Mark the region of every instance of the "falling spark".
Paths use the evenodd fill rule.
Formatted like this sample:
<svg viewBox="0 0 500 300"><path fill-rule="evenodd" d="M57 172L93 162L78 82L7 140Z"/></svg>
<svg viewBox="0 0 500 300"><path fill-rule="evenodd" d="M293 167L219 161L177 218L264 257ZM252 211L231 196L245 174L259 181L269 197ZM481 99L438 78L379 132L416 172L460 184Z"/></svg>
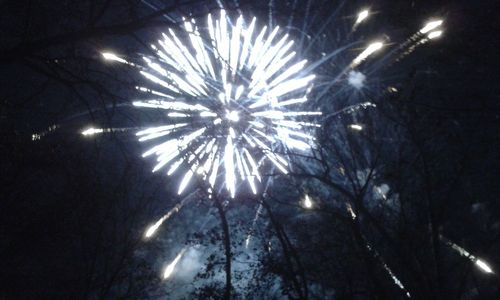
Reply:
<svg viewBox="0 0 500 300"><path fill-rule="evenodd" d="M348 205L347 203L346 208L350 215L353 220L354 220L358 217L357 216L352 208L352 207L349 203Z"/></svg>
<svg viewBox="0 0 500 300"><path fill-rule="evenodd" d="M61 126L57 124L54 124L50 126L43 131L37 133L33 133L31 137L31 140L34 141L38 141L42 139L44 137L52 133L61 127Z"/></svg>
<svg viewBox="0 0 500 300"><path fill-rule="evenodd" d="M363 128L361 125L357 124L350 124L348 127L356 131L360 131L364 129Z"/></svg>
<svg viewBox="0 0 500 300"><path fill-rule="evenodd" d="M260 204L259 204L258 208L256 211L254 218L252 222L252 229L247 236L247 237L245 240L245 248L247 248L247 250L251 240L253 230L255 227L259 217L261 215L263 207L262 203Z"/></svg>
<svg viewBox="0 0 500 300"><path fill-rule="evenodd" d="M187 197L177 204L156 222L147 229L144 235L144 238L147 239L151 238L156 232L160 226L174 214L180 211L181 207L182 208L189 198L190 197Z"/></svg>
<svg viewBox="0 0 500 300"><path fill-rule="evenodd" d="M102 55L105 60L114 61L121 63L130 65L134 66L134 64L129 62L126 60L117 56L116 54L109 52L103 52Z"/></svg>
<svg viewBox="0 0 500 300"><path fill-rule="evenodd" d="M355 23L356 25L359 24L365 20L369 15L369 10L367 9L363 10L358 14L358 15L357 19Z"/></svg>
<svg viewBox="0 0 500 300"><path fill-rule="evenodd" d="M358 66L359 64L365 60L371 55L382 48L384 44L379 41L371 43L362 53L361 53L354 59L351 65L351 68Z"/></svg>
<svg viewBox="0 0 500 300"><path fill-rule="evenodd" d="M173 174L183 162L189 168L182 178L178 191L179 195L186 190L193 176L201 176L213 187L222 177L230 195L234 198L239 181L246 181L253 194L257 192L255 184L260 175L255 162L265 158L283 173L287 173L288 162L275 153L275 149L284 148L299 151L309 151L314 143L314 137L306 132L316 127L303 119L321 115L321 112L297 111L290 109L306 101L315 76L304 71L306 60L292 62L297 53L291 50L294 43L287 34L282 34L279 27L258 29L255 17L248 26L241 15L235 22L229 23L225 10L221 10L219 19L214 22L211 15L208 16L206 29L197 26L195 20L185 20L183 38L171 29L152 48L158 57L143 57L146 66L140 68L140 72L155 88L137 88L155 98L133 101L134 107L165 110L169 125L148 128L138 133L141 142L162 140L144 153L143 157L153 155L157 157L157 163L153 170L157 171L169 165L168 175ZM134 65L114 54L105 51L102 56L107 60ZM296 128L275 121L295 122ZM224 176L218 176L219 165L223 167Z"/></svg>
<svg viewBox="0 0 500 300"><path fill-rule="evenodd" d="M466 257L467 258L471 261L479 268L483 271L487 273L494 273L494 272L490 266L483 260L477 257L476 257L460 246L444 237L444 236L440 235L440 239L442 240L448 245L462 256Z"/></svg>
<svg viewBox="0 0 500 300"><path fill-rule="evenodd" d="M84 136L91 136L104 133L124 132L131 131L129 130L133 130L137 129L133 127L115 128L98 128L90 127L86 129L81 131L80 134Z"/></svg>
<svg viewBox="0 0 500 300"><path fill-rule="evenodd" d="M433 31L429 33L427 37L432 40L433 39L439 38L442 35L443 31L439 30L437 31Z"/></svg>
<svg viewBox="0 0 500 300"><path fill-rule="evenodd" d="M186 248L183 248L178 254L173 261L169 264L167 266L165 269L163 277L164 280L170 278L174 271L177 264L180 260L184 254L186 250Z"/></svg>
<svg viewBox="0 0 500 300"><path fill-rule="evenodd" d="M313 207L313 203L310 198L309 195L306 194L305 197L303 204L306 209L311 209Z"/></svg>
<svg viewBox="0 0 500 300"><path fill-rule="evenodd" d="M422 34L425 34L431 31L432 31L438 27L443 23L443 20L437 20L433 21L429 21L419 32Z"/></svg>
<svg viewBox="0 0 500 300"><path fill-rule="evenodd" d="M493 273L493 271L489 266L489 265L485 263L485 262L480 259L477 259L475 262L476 265L480 268L487 273Z"/></svg>
<svg viewBox="0 0 500 300"><path fill-rule="evenodd" d="M407 291L402 282L397 277L381 256L377 250L372 248L368 241L363 237L363 239L365 243L366 248L372 253L373 253L374 257L377 258L382 265L393 281L405 294L408 298L411 298L411 294ZM348 212L353 220L356 220L357 216L349 203L347 203L346 208Z"/></svg>
<svg viewBox="0 0 500 300"><path fill-rule="evenodd" d="M100 128L89 128L81 132L82 135L87 136L91 136L96 134L103 133L104 131L104 129Z"/></svg>

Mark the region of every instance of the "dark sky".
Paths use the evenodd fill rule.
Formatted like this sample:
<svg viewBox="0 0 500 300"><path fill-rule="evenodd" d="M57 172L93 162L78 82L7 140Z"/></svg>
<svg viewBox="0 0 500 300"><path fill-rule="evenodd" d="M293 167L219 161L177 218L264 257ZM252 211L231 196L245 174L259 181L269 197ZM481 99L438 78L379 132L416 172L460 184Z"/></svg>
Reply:
<svg viewBox="0 0 500 300"><path fill-rule="evenodd" d="M192 236L198 226L203 212L211 206L206 202L187 213L170 236L165 232L160 242L138 247L142 229L177 203L169 180L179 180L150 172L151 162L139 157L142 150L131 132L117 132L93 139L84 139L77 133L90 124L106 127L135 127L156 117L116 106L137 96L134 85L142 78L117 66L103 64L99 56L100 49L116 49L130 55L147 52L146 45L156 38L169 21L161 17L148 20L152 25L133 23L123 28L113 27L154 12L139 1L109 1L109 7L97 1L67 1L55 2L27 1L0 1L0 156L0 299L45 299L94 298L113 299L127 288L127 279L137 283L129 298L159 298L151 287L164 260L173 257L164 253L165 245L176 249ZM466 192L446 205L457 206L444 216L443 228L452 223L454 240L489 255L490 262L500 263L500 258L490 252L498 247L499 230L498 167L499 61L498 57L500 20L497 15L498 5L495 1L370 1L375 13L369 27L358 33L363 41L386 34L395 47L418 29L428 18L440 16L445 18L444 36L431 44L422 46L395 67L377 69L374 75L380 83L381 90L368 90L367 95L378 97L387 86L412 87L412 110L430 112L441 130L439 144L444 167L435 169L439 178L446 178L457 157L465 157ZM310 36L340 4L319 0L312 3L310 14L304 15L305 1L300 1L294 25L310 24ZM327 49L335 34L346 35L345 22L365 2L347 0L333 25L327 29L329 39L317 44ZM191 14L200 15L216 8L215 1L198 1L202 4L178 6L171 14L175 17ZM269 1L242 1L241 9L267 19ZM496 224L495 230L484 229L484 224L470 213L471 204L483 204L490 221ZM287 22L292 1L274 0L275 23ZM478 278L485 293L471 299L485 299L493 296L499 278ZM252 205L244 202L244 213L234 215L233 224L248 224L253 217ZM172 5L175 1L149 1L160 7ZM431 136L433 129L420 125L422 136ZM318 46L306 54L318 58L322 49ZM34 133L43 135L39 141L31 140ZM455 225L461 216L466 216L458 229ZM236 240L245 235L235 229Z"/></svg>

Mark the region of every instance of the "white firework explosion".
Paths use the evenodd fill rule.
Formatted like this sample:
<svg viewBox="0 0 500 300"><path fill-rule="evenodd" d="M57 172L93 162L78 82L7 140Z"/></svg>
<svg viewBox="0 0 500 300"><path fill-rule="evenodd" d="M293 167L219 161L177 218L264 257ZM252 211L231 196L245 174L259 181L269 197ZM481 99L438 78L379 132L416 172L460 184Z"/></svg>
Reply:
<svg viewBox="0 0 500 300"><path fill-rule="evenodd" d="M222 9L219 19L214 22L209 14L207 28L199 28L194 20L184 22L185 31L180 37L171 29L152 47L158 57L143 57L146 67L140 67L140 73L154 84L154 88L139 87L138 89L149 94L150 99L135 101L134 106L161 110L165 112L167 125L148 128L137 133L141 142L154 141L158 143L144 153L143 157L156 155L157 163L152 172L165 168L170 176L184 163L188 170L183 176L178 191L181 195L195 174L208 182L210 192L214 188L220 177L224 177L225 185L231 196L235 195L238 181L247 181L253 193L257 193L257 182L261 180L259 168L265 160L269 160L277 169L286 174L288 170L289 161L277 152L285 153L289 150L309 151L315 139L307 133L320 125L310 122L307 117L321 115L321 112L299 111L291 109L306 101L315 76L304 71L307 60L295 61L296 52L291 51L294 42L276 26L272 31L265 26L258 32L255 18L247 25L241 15L234 24ZM105 58L136 66L110 53L104 53Z"/></svg>

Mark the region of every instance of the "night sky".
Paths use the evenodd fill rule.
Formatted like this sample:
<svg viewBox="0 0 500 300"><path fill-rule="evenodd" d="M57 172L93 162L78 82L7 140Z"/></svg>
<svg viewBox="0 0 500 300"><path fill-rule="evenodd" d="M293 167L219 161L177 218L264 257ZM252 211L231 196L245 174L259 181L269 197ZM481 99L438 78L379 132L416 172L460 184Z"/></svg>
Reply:
<svg viewBox="0 0 500 300"><path fill-rule="evenodd" d="M0 299L483 299L500 299L500 228L498 123L500 24L495 1L390 1L273 0L177 1L172 0L114 1L20 1L0 1L0 156ZM144 96L135 86L153 86L133 67L103 59L101 52L109 51L143 66L142 56L155 57L151 46L170 28L183 33L179 24L184 16L195 18L199 26L204 26L208 12L218 16L221 1L233 21L241 13L247 21L256 15L258 27L279 25L295 42L296 57L317 65L314 84L301 111L321 111L325 117L314 120L322 127L314 132L315 147L305 155L286 154L291 168L286 176L267 162L261 166L262 181L256 196L242 183L234 200L223 186L210 197L205 191L206 183L196 177L179 197L177 190L188 165L168 177L165 171L151 173L156 158L140 156L148 147L138 142L135 133L150 126L172 124L163 111L139 109L130 104ZM424 35L415 35L429 20L442 19L442 37L421 43ZM350 70L346 67L375 39L384 43L384 47ZM169 212L173 212L152 237L145 239L145 230ZM353 28L359 10L369 8L369 18ZM172 276L164 280L165 268L178 257ZM104 132L85 137L81 132L90 128L102 128ZM352 82L353 71L359 72L358 85ZM230 287L226 268L231 267Z"/></svg>

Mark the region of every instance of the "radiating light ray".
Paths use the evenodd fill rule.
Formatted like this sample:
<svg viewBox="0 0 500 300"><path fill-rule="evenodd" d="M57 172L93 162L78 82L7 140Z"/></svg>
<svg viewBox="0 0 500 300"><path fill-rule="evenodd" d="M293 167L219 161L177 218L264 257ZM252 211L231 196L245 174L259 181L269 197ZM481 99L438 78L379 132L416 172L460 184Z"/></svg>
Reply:
<svg viewBox="0 0 500 300"><path fill-rule="evenodd" d="M266 155L281 172L285 174L288 174L288 170L279 162L278 161L275 156L268 152Z"/></svg>
<svg viewBox="0 0 500 300"><path fill-rule="evenodd" d="M296 104L303 103L307 101L307 98L298 98L296 99L292 99L280 102L273 106L277 107L281 107Z"/></svg>
<svg viewBox="0 0 500 300"><path fill-rule="evenodd" d="M259 174L257 165L255 162L255 161L249 152L245 147L243 150L243 151L252 168L252 176L255 176L260 182L261 178Z"/></svg>
<svg viewBox="0 0 500 300"><path fill-rule="evenodd" d="M234 161L233 163L234 155L234 150L233 146L232 137L228 135L227 140L226 147L224 153L224 163L226 174L226 186L232 197L234 198L236 181L234 169Z"/></svg>
<svg viewBox="0 0 500 300"><path fill-rule="evenodd" d="M254 180L255 176L256 175L252 175L252 172L251 172L249 167L248 164L243 156L241 156L241 159L243 167L245 174L246 177L249 182L253 194L256 194L257 192Z"/></svg>
<svg viewBox="0 0 500 300"><path fill-rule="evenodd" d="M137 133L140 142L155 143L144 153L143 157L154 155L157 161L152 171L158 171L167 167L167 175L171 175L179 169L184 169L178 190L179 195L185 191L194 176L201 176L213 189L221 177L229 194L234 198L239 181L246 181L252 192L257 193L256 183L262 180L258 170L264 157L284 174L288 173L288 161L272 150L282 147L299 151L309 151L314 140L309 130L320 126L306 119L311 117L320 116L321 112L286 110L306 102L315 76L304 69L308 60L296 61L297 52L293 51L294 41L277 26L257 28L257 21L254 17L249 25L241 15L233 23L225 11L221 10L217 19L208 14L206 27L198 27L196 20L183 19L185 34L169 29L156 44L151 46L156 56L142 56L143 66L131 63L117 55L109 52L101 53L106 60L128 64L137 68L152 87L136 87L151 98L132 102L135 107L143 109L155 109L163 113L168 121L165 125L148 128ZM222 166L224 176L218 176L220 166ZM285 122L280 125L276 120Z"/></svg>
<svg viewBox="0 0 500 300"><path fill-rule="evenodd" d="M273 121L273 123L277 125L282 126L298 129L300 129L303 127L316 127L318 128L322 126L320 124L305 122L301 122L285 120L281 120L279 121Z"/></svg>
<svg viewBox="0 0 500 300"><path fill-rule="evenodd" d="M187 104L179 101L175 101L151 100L146 101L137 101L133 102L134 106L138 107L157 108L167 110L192 111L201 111L205 113L209 113L208 108L203 106L199 104L193 105Z"/></svg>

